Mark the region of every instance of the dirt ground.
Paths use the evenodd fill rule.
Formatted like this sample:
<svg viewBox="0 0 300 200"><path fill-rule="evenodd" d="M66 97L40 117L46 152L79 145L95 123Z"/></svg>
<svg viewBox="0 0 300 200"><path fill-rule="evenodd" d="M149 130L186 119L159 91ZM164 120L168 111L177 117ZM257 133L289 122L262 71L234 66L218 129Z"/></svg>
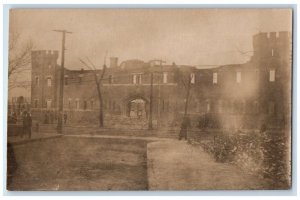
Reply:
<svg viewBox="0 0 300 200"><path fill-rule="evenodd" d="M8 190L28 190L32 191L41 190L100 190L147 190L147 174L146 151L146 142L133 140L102 139L88 138L58 138L18 145L13 145L17 168L13 175L9 179Z"/></svg>

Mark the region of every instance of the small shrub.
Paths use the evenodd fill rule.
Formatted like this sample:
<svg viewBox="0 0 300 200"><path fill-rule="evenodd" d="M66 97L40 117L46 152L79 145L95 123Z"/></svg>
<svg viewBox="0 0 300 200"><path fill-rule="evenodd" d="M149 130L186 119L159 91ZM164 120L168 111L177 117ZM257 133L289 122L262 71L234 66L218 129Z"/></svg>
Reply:
<svg viewBox="0 0 300 200"><path fill-rule="evenodd" d="M287 188L290 183L290 175L288 174L290 165L288 161L288 151L289 147L287 143L287 138L282 131L276 132L272 131L268 131L264 134L253 132L231 134L224 132L217 134L213 134L209 137L193 137L192 139L194 144L198 144L202 146L205 152L212 154L217 162L226 162L233 163L240 167L246 171L267 179L271 180L273 188Z"/></svg>

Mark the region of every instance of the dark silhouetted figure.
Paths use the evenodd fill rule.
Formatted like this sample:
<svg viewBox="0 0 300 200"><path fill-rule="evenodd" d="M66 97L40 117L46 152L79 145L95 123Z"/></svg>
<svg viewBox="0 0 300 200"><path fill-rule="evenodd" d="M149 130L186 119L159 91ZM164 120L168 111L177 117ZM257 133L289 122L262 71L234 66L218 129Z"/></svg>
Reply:
<svg viewBox="0 0 300 200"><path fill-rule="evenodd" d="M15 155L14 151L13 146L12 144L8 142L7 145L7 189L10 190L12 186L11 186L13 182L13 178L16 171L18 167L18 166Z"/></svg>
<svg viewBox="0 0 300 200"><path fill-rule="evenodd" d="M17 119L12 116L8 116L8 124L16 124L17 123Z"/></svg>
<svg viewBox="0 0 300 200"><path fill-rule="evenodd" d="M36 132L39 133L39 122L36 122Z"/></svg>
<svg viewBox="0 0 300 200"><path fill-rule="evenodd" d="M138 110L137 113L138 119L141 119L142 117L142 110Z"/></svg>
<svg viewBox="0 0 300 200"><path fill-rule="evenodd" d="M260 133L265 133L267 130L267 125L264 123L263 122L260 128Z"/></svg>
<svg viewBox="0 0 300 200"><path fill-rule="evenodd" d="M53 124L54 122L54 115L52 111L49 115L50 115L50 123Z"/></svg>
<svg viewBox="0 0 300 200"><path fill-rule="evenodd" d="M191 126L189 117L187 116L186 115L183 119L183 123L182 121L179 137L179 139L180 141L183 137L186 141L187 139L187 132L189 127Z"/></svg>
<svg viewBox="0 0 300 200"><path fill-rule="evenodd" d="M17 115L14 111L12 115L12 119L16 124L17 122Z"/></svg>
<svg viewBox="0 0 300 200"><path fill-rule="evenodd" d="M30 113L29 113L25 111L24 110L23 121L23 133L22 138L24 135L28 135L29 138L31 138L31 133L32 123L32 119Z"/></svg>
<svg viewBox="0 0 300 200"><path fill-rule="evenodd" d="M48 113L45 113L45 116L44 123L47 124L49 123L49 117Z"/></svg>
<svg viewBox="0 0 300 200"><path fill-rule="evenodd" d="M67 114L65 112L63 118L64 116L64 124L68 123L67 122Z"/></svg>

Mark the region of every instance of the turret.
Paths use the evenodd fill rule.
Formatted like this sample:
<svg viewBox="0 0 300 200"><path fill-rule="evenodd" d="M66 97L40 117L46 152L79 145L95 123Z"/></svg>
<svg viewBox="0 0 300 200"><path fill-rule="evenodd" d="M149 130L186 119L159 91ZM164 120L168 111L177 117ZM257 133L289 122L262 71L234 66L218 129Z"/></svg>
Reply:
<svg viewBox="0 0 300 200"><path fill-rule="evenodd" d="M31 51L31 64L32 68L31 75L31 104L33 108L41 108L54 109L56 106L56 98L58 89L57 84L58 69L57 67L58 51L51 51L42 50L38 51Z"/></svg>
<svg viewBox="0 0 300 200"><path fill-rule="evenodd" d="M253 36L253 49L254 53L252 58L256 60L261 59L268 59L272 57L275 58L281 58L285 59L290 53L291 49L291 37L290 32L286 31L282 31L280 32L272 32L268 33L264 32L264 33L261 32Z"/></svg>

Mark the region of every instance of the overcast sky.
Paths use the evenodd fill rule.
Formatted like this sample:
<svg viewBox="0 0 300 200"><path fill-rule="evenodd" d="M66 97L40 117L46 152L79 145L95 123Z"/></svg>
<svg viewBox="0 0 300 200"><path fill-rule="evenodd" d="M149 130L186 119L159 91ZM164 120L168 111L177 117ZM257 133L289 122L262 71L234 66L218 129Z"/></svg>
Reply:
<svg viewBox="0 0 300 200"><path fill-rule="evenodd" d="M37 50L60 50L61 44L61 35L51 30L58 29L64 29L74 32L66 38L66 68L80 68L79 58L88 56L98 65L102 65L105 51L108 51L108 56L116 56L122 61L129 59L140 59L146 61L153 59L163 59L170 63L196 65L217 65L243 62L249 58L240 54L235 47L245 51L252 50L252 36L258 32L283 31L291 31L291 10L275 10L255 9L251 10L241 9L175 9L171 10L165 9L104 9L64 10L46 9L26 10L12 10L11 15L11 28L21 33L24 38L30 37L33 41Z"/></svg>
<svg viewBox="0 0 300 200"><path fill-rule="evenodd" d="M252 36L258 32L285 31L291 31L292 17L291 10L284 9L188 9L68 9L15 9L10 12L10 31L14 30L21 34L21 40L31 39L35 46L35 50L61 50L61 34L51 31L55 29L65 29L74 33L66 36L66 53L65 66L70 69L78 69L82 67L78 59L88 57L98 66L102 66L106 50L109 56L119 57L119 62L130 59L140 59L146 61L154 59L164 59L169 64L173 62L180 65L218 65L240 63L246 62L252 54L242 55L236 50L252 51ZM24 95L29 95L27 90Z"/></svg>

